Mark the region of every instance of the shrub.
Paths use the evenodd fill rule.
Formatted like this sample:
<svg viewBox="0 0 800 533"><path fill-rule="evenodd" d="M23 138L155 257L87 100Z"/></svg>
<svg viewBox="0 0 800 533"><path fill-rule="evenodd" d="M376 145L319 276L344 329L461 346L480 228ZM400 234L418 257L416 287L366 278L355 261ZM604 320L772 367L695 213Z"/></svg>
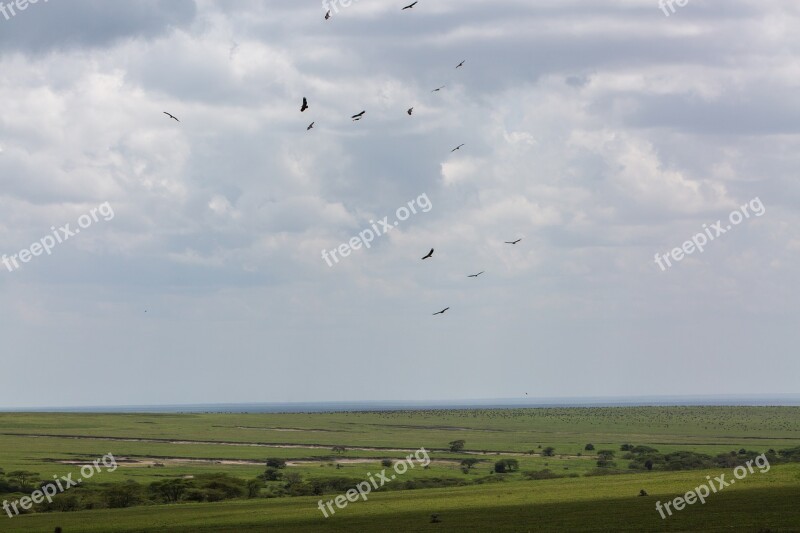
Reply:
<svg viewBox="0 0 800 533"><path fill-rule="evenodd" d="M523 475L526 478L532 480L538 480L559 478L562 477L548 469L544 469L539 471L532 471L524 472Z"/></svg>
<svg viewBox="0 0 800 533"><path fill-rule="evenodd" d="M617 463L612 460L608 459L606 459L600 458L596 463L597 467L600 468L616 468L617 464Z"/></svg>
<svg viewBox="0 0 800 533"><path fill-rule="evenodd" d="M263 476L266 481L279 481L282 477L282 473L275 468L267 468Z"/></svg>
<svg viewBox="0 0 800 533"><path fill-rule="evenodd" d="M141 486L137 483L133 481L112 485L103 492L103 497L108 508L126 508L135 505L140 502L141 498L142 490Z"/></svg>
<svg viewBox="0 0 800 533"><path fill-rule="evenodd" d="M450 452L459 452L463 450L465 446L465 440L455 440L448 443Z"/></svg>
<svg viewBox="0 0 800 533"><path fill-rule="evenodd" d="M254 498L258 496L263 485L260 479L252 479L247 482L247 494L248 498Z"/></svg>
<svg viewBox="0 0 800 533"><path fill-rule="evenodd" d="M518 461L515 459L503 459L495 463L494 471L498 473L509 473L518 470Z"/></svg>

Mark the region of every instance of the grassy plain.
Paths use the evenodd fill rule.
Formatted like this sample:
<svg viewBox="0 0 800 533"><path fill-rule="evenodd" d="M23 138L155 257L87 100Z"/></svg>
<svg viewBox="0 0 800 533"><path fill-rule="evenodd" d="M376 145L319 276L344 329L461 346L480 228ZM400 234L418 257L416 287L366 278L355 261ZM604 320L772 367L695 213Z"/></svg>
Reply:
<svg viewBox="0 0 800 533"><path fill-rule="evenodd" d="M36 471L43 478L75 472L79 468L62 461L87 461L112 452L121 465L114 473L99 473L87 483L114 483L130 479L140 483L222 471L248 480L263 472L265 457L283 458L290 463L286 470L299 473L304 479L339 476L366 480L367 473L379 471L381 458L399 458L424 446L433 460L429 469L415 468L402 476L403 481L431 478L451 478L471 482L487 478L498 481L438 489L402 490L388 486L326 520L317 508L319 497L265 498L196 504L192 503L19 516L12 519L0 516L1 531L50 531L58 524L66 531L350 531L368 528L389 531L708 531L800 531L800 464L776 465L769 472L752 474L736 485L663 521L655 510L655 501L673 498L724 471L653 472L597 477L582 476L595 467L596 457L583 449L586 444L619 452L620 444L649 445L663 452L682 450L715 454L743 448L759 451L800 445L800 407L633 407L621 408L475 410L305 414L0 414L0 467L7 472L19 469ZM511 457L520 461L520 472L502 475L489 474L495 460ZM576 474L581 477L530 481L521 472L546 468L560 475ZM457 461L468 456L483 459L468 475L461 472ZM467 441L464 453L449 453L448 442L458 439ZM555 448L555 457L540 456L547 445ZM348 448L344 455L331 452L335 444ZM440 515L441 523L429 523L432 512ZM639 489L646 489L650 496L638 497ZM164 467L147 467L157 461Z"/></svg>

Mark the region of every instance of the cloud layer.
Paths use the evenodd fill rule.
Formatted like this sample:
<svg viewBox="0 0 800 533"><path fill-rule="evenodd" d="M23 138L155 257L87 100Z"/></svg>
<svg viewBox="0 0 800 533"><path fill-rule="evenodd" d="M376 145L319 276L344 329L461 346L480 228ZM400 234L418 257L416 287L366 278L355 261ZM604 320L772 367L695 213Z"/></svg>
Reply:
<svg viewBox="0 0 800 533"><path fill-rule="evenodd" d="M10 256L106 201L116 214L12 273L0 264L0 335L6 348L0 403L7 406L44 405L471 398L669 394L797 393L797 273L800 262L798 158L800 64L798 58L800 7L790 0L733 0L723 9L693 1L667 18L654 0L613 1L423 0L412 11L385 0L358 0L323 20L325 9L317 3L136 0L119 6L93 0L40 2L0 24L0 252ZM663 273L653 261L757 196L767 209ZM434 205L330 268L320 256L425 192ZM418 260L434 246L434 260ZM754 368L767 360L773 373ZM311 109L299 113L304 95ZM366 109L359 123L349 117ZM446 316L430 315L450 305Z"/></svg>

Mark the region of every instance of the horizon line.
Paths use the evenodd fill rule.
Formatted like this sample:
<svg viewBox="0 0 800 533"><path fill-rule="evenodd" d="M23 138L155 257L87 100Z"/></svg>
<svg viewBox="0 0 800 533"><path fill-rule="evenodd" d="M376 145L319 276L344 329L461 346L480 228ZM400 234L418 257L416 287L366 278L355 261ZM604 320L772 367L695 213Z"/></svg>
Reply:
<svg viewBox="0 0 800 533"><path fill-rule="evenodd" d="M724 406L736 406L730 402L780 400L782 403L775 406L792 406L783 402L793 402L800 406L800 393L759 393L755 394L713 394L594 396L534 397L454 399L408 400L337 400L270 402L251 401L247 402L234 402L131 404L98 405L42 406L0 407L0 413L29 412L85 412L93 410L132 410L136 409L173 411L182 409L195 410L202 407L211 410L228 407L240 408L247 407L314 407L316 411L325 406L338 407L365 407L426 407L446 406L456 408L485 407L493 405L498 408L509 407L558 407L669 406L663 402L677 401L679 406L715 406L707 402L724 401ZM750 403L741 406L771 406L767 403L754 404ZM693 401L703 401L699 404L686 404Z"/></svg>

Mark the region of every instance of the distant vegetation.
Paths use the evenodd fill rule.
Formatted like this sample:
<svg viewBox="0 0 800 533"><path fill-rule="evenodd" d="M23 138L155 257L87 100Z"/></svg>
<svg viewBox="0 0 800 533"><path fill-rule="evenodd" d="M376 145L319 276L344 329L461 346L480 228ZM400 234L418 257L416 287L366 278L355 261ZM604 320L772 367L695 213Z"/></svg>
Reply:
<svg viewBox="0 0 800 533"><path fill-rule="evenodd" d="M800 461L800 408L667 407L663 408L624 408L394 411L369 413L182 415L156 415L0 414L0 501L20 499L58 475L76 470L75 462L96 456L97 436L122 460L120 469L58 495L51 504L36 504L27 514L71 511L130 508L143 516L161 512L165 516L202 513L202 509L235 508L255 499L255 508L306 505L290 498L326 499L343 494L382 469L388 469L424 444L433 461L428 467L412 469L380 489L381 494L444 487L465 487L457 491L433 491L406 497L409 502L436 497L444 505L427 508L421 520L425 523L432 512L449 529L465 516L447 512L450 492L466 499L494 493L493 485L504 485L498 507L513 493L550 493L553 487L564 487L565 495L582 491L593 496L607 485L626 486L631 492L608 497L630 497L648 507L646 516L655 515L649 498L662 497L657 484L676 479L675 494L686 489L686 475L680 472L701 469L721 473L765 453L771 466ZM748 480L748 484L763 483L765 492L774 478L800 479L797 467L787 467ZM19 524L38 523L35 516L2 523L13 531ZM563 500L564 509L571 511L585 504ZM611 485L596 476L620 475ZM403 496L385 495L405 505ZM74 517L75 522L87 518L83 513ZM45 527L26 531L53 531Z"/></svg>
<svg viewBox="0 0 800 533"><path fill-rule="evenodd" d="M294 497L344 493L361 482L363 478L349 477L318 476L308 479L296 472L285 473L286 461L279 459L266 459L267 467L263 474L254 479L243 479L223 473L197 475L186 478L168 479L143 485L133 481L112 484L82 485L56 496L52 503L44 502L33 507L35 512L61 512L103 508L124 508L141 505L170 504L185 502L216 502L233 499ZM743 449L718 454L714 456L688 451L661 453L656 449L648 446L622 445L628 451L620 458L628 462L627 469L618 469L614 450L601 450L597 452L597 468L583 474L587 477L645 471L677 471L718 468L730 469L754 459L763 452ZM21 496L48 483L48 479L41 479L37 473L24 470L16 470L6 473L0 468L0 496L7 498L13 495ZM400 481L382 488L382 490L407 490L487 483L490 478L477 478L469 481L452 477L436 477ZM764 453L771 465L800 461L800 446L778 450L770 449ZM522 472L523 479L541 480L579 476L575 473L560 474L547 469ZM494 463L493 472L497 474L509 474L519 471L519 460L511 458L503 458ZM483 460L476 458L465 458L460 461L461 472L468 474ZM384 468L392 465L392 459L379 461Z"/></svg>

